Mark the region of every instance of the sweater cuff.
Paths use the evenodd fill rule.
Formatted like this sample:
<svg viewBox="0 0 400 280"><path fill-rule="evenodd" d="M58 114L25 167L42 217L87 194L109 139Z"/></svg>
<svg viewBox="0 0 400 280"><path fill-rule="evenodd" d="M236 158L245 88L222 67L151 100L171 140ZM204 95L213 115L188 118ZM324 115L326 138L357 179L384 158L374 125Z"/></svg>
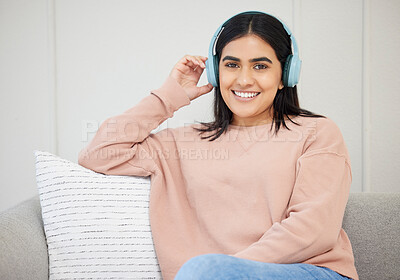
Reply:
<svg viewBox="0 0 400 280"><path fill-rule="evenodd" d="M163 85L158 89L150 91L151 93L159 97L166 105L169 111L175 112L182 107L190 104L190 100L181 85L174 79L172 77L168 76Z"/></svg>

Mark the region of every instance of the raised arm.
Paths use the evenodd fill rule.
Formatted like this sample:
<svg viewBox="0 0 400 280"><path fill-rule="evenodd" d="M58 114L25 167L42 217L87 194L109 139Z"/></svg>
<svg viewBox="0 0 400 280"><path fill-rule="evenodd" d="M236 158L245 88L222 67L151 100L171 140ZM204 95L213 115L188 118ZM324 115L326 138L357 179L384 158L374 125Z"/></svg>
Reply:
<svg viewBox="0 0 400 280"><path fill-rule="evenodd" d="M90 144L79 153L79 164L100 173L120 175L129 175L148 176L156 169L155 157L162 151L165 143L170 143L174 139L168 138L168 133L151 134L152 130L156 128L168 118L172 117L174 112L183 106L188 105L190 101L208 92L213 88L210 84L197 88L197 83L204 69L205 57L184 56L175 66L161 88L153 91L138 104L121 115L110 118L103 122Z"/></svg>

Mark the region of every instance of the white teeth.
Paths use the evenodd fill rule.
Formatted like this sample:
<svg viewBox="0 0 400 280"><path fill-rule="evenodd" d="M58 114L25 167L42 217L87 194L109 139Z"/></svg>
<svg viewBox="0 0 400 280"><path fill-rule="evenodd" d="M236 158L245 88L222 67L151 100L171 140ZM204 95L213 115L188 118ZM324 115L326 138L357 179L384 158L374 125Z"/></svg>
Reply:
<svg viewBox="0 0 400 280"><path fill-rule="evenodd" d="M245 98L252 98L258 95L260 93L252 93L244 92L234 91L234 94L240 97Z"/></svg>

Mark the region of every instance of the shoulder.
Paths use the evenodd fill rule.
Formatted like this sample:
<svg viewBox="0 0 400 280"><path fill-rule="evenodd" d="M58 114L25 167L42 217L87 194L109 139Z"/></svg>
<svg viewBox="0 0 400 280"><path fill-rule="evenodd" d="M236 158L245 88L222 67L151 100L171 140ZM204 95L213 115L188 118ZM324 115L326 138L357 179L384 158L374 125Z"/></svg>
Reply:
<svg viewBox="0 0 400 280"><path fill-rule="evenodd" d="M287 120L285 123L290 124L289 129L295 128L296 127L302 130L306 134L310 137L314 138L318 136L318 137L341 136L341 132L337 124L331 119L327 117L315 117L297 116L292 119L294 123Z"/></svg>
<svg viewBox="0 0 400 280"><path fill-rule="evenodd" d="M304 135L306 139L304 150L305 153L333 153L347 157L348 157L348 152L340 129L336 123L332 119L325 117L297 117L295 121L301 125Z"/></svg>
<svg viewBox="0 0 400 280"><path fill-rule="evenodd" d="M318 137L319 138L337 138L337 137L341 138L342 134L337 124L331 119L327 117L307 117L299 116L298 122L302 127L308 131L311 137L314 138Z"/></svg>

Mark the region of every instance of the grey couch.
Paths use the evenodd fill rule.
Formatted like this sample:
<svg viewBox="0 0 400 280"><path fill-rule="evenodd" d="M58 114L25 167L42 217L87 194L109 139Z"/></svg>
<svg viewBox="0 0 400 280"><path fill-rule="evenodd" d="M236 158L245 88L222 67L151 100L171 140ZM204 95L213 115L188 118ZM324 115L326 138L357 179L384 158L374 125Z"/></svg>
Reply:
<svg viewBox="0 0 400 280"><path fill-rule="evenodd" d="M343 226L352 242L355 258L356 266L361 280L400 280L400 194L364 193L351 193L347 206ZM48 279L48 256L41 215L39 199L35 197L0 214L0 280L25 279L32 280L41 279Z"/></svg>

